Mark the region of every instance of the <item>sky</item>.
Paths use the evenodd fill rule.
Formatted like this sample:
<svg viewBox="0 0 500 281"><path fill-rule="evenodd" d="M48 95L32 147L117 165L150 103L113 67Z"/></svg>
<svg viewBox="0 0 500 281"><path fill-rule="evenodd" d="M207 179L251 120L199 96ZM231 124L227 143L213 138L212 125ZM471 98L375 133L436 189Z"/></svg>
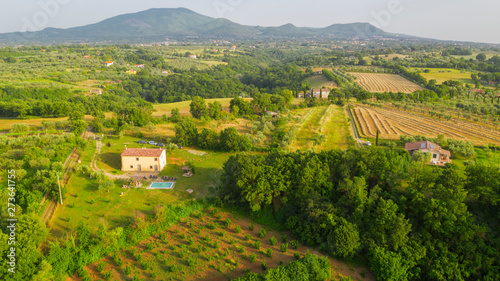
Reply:
<svg viewBox="0 0 500 281"><path fill-rule="evenodd" d="M3 0L0 12L0 33L30 30L39 30L49 27L65 28L85 25L98 22L111 17L126 13L132 13L154 8L171 8L184 7L205 15L217 18L225 18L241 24L267 26L277 26L289 23L302 27L324 27L337 23L368 22L388 32L398 33L436 39L493 43L500 44L500 1L495 0L338 0L194 0L37 0Z"/></svg>

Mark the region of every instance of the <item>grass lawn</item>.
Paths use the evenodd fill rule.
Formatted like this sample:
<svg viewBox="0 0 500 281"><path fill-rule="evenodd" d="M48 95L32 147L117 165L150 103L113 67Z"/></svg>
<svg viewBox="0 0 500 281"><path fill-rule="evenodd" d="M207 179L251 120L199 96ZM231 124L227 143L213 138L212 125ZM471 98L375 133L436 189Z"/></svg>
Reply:
<svg viewBox="0 0 500 281"><path fill-rule="evenodd" d="M159 235L150 238L142 242L138 246L116 253L114 257L107 257L85 268L94 279L103 279L106 272L111 273L113 280L129 280L135 276L142 280L224 280L233 279L244 275L248 269L252 272L263 273L262 262L266 263L267 268L275 268L281 264L286 265L295 259L294 254L303 256L308 252L321 256L326 256L316 249L310 248L297 243L296 247L292 246L293 236L289 233L277 232L257 224L250 228L251 220L213 208L201 212L197 212ZM351 265L327 256L330 262L334 278L350 276L355 280L375 280L366 268ZM82 280L75 274L71 280ZM277 239L275 244L269 240L273 237ZM264 229L266 234L258 235ZM101 270L97 270L99 265L103 266Z"/></svg>
<svg viewBox="0 0 500 281"><path fill-rule="evenodd" d="M322 88L323 86L327 88L335 88L339 87L335 84L335 82L330 81L323 75L317 75L309 78L307 80L310 84L312 88Z"/></svg>

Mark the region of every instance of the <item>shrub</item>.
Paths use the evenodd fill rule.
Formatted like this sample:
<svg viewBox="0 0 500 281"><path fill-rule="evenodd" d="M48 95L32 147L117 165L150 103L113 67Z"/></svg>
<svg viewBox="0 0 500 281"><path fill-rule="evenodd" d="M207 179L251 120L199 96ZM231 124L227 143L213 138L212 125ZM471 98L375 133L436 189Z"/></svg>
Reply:
<svg viewBox="0 0 500 281"><path fill-rule="evenodd" d="M277 238L276 240L275 236L272 236L269 240L269 242L271 246L275 246L277 243Z"/></svg>
<svg viewBox="0 0 500 281"><path fill-rule="evenodd" d="M251 262L255 262L256 260L256 255L252 253L249 257L250 261Z"/></svg>
<svg viewBox="0 0 500 281"><path fill-rule="evenodd" d="M282 244L280 248L283 253L286 253L288 249L288 243L283 243L285 244Z"/></svg>
<svg viewBox="0 0 500 281"><path fill-rule="evenodd" d="M260 238L264 238L266 234L266 230L265 229L261 229L258 234L258 235Z"/></svg>
<svg viewBox="0 0 500 281"><path fill-rule="evenodd" d="M178 267L176 265L172 265L171 267L170 265L170 272L177 272L178 271Z"/></svg>
<svg viewBox="0 0 500 281"><path fill-rule="evenodd" d="M105 280L107 280L111 279L112 274L110 274L112 273L108 271L103 274Z"/></svg>
<svg viewBox="0 0 500 281"><path fill-rule="evenodd" d="M253 231L254 230L254 226L253 223L250 223L248 228L249 228L250 231Z"/></svg>
<svg viewBox="0 0 500 281"><path fill-rule="evenodd" d="M154 244L150 242L151 243L147 243L146 245L146 249L150 251L154 249Z"/></svg>
<svg viewBox="0 0 500 281"><path fill-rule="evenodd" d="M229 228L232 222L232 220L228 218L229 219L226 219L223 223L223 225L227 228L228 226Z"/></svg>
<svg viewBox="0 0 500 281"><path fill-rule="evenodd" d="M259 250L261 246L261 242L260 241L256 241L254 245L257 250Z"/></svg>
<svg viewBox="0 0 500 281"><path fill-rule="evenodd" d="M300 253L299 252L295 252L294 254L294 258L297 260L301 259L300 258Z"/></svg>
<svg viewBox="0 0 500 281"><path fill-rule="evenodd" d="M241 226L237 225L234 229L235 234L236 233L240 233L241 231Z"/></svg>
<svg viewBox="0 0 500 281"><path fill-rule="evenodd" d="M251 235L247 234L245 234L245 241L249 241L251 239Z"/></svg>
<svg viewBox="0 0 500 281"><path fill-rule="evenodd" d="M102 262L97 265L97 270L98 272L102 272L105 266L104 263L102 263Z"/></svg>
<svg viewBox="0 0 500 281"><path fill-rule="evenodd" d="M267 270L267 265L265 260L263 260L261 264L261 266L264 271Z"/></svg>
<svg viewBox="0 0 500 281"><path fill-rule="evenodd" d="M298 249L298 241L294 240L291 242L292 249L293 248L294 249Z"/></svg>
<svg viewBox="0 0 500 281"><path fill-rule="evenodd" d="M183 233L179 236L180 238L181 239L186 239L186 235L187 234Z"/></svg>
<svg viewBox="0 0 500 281"><path fill-rule="evenodd" d="M132 270L130 266L126 266L126 268L124 270L125 274L128 275L130 274Z"/></svg>
<svg viewBox="0 0 500 281"><path fill-rule="evenodd" d="M270 259L272 257L272 253L273 253L272 249L268 249L266 250L266 254Z"/></svg>

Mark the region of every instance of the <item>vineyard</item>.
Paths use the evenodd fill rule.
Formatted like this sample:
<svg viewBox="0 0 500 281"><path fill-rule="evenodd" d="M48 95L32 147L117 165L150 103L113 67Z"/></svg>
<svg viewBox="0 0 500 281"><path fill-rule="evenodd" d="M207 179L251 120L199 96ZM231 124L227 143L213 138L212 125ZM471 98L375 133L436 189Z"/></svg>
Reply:
<svg viewBox="0 0 500 281"><path fill-rule="evenodd" d="M349 73L357 78L357 82L366 90L370 92L395 92L412 93L418 90L423 90L423 88L416 84L398 75L390 74L359 73Z"/></svg>
<svg viewBox="0 0 500 281"><path fill-rule="evenodd" d="M500 131L489 127L461 120L442 120L392 108L374 108L363 106L357 106L352 111L355 117L355 121L358 125L360 134L366 137L375 137L378 129L380 138L387 139L399 139L400 135L407 135L411 136L420 135L428 137L436 137L441 134L448 138L471 141L477 144L492 144L490 143L500 144Z"/></svg>

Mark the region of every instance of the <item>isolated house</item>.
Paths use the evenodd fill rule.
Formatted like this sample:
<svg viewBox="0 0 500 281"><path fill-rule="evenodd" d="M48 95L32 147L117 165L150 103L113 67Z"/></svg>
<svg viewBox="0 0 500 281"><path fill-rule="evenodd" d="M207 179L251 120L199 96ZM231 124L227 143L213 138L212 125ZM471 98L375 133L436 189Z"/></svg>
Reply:
<svg viewBox="0 0 500 281"><path fill-rule="evenodd" d="M299 92L297 96L297 98L304 98L305 96L304 92Z"/></svg>
<svg viewBox="0 0 500 281"><path fill-rule="evenodd" d="M146 66L143 64L136 64L134 66L139 68L143 68Z"/></svg>
<svg viewBox="0 0 500 281"><path fill-rule="evenodd" d="M105 63L106 67L111 67L109 66L113 65L113 61L108 61Z"/></svg>
<svg viewBox="0 0 500 281"><path fill-rule="evenodd" d="M452 162L451 155L450 151L442 149L439 145L429 141L420 141L422 142L406 143L405 148L412 156L415 151L420 151L424 153L430 153L432 157L429 164L434 165L444 165Z"/></svg>
<svg viewBox="0 0 500 281"><path fill-rule="evenodd" d="M196 59L198 57L195 55L188 55L188 58Z"/></svg>
<svg viewBox="0 0 500 281"><path fill-rule="evenodd" d="M122 165L122 171L155 172L162 171L166 164L166 154L164 149L148 149L142 148L140 149L125 149L121 155Z"/></svg>

